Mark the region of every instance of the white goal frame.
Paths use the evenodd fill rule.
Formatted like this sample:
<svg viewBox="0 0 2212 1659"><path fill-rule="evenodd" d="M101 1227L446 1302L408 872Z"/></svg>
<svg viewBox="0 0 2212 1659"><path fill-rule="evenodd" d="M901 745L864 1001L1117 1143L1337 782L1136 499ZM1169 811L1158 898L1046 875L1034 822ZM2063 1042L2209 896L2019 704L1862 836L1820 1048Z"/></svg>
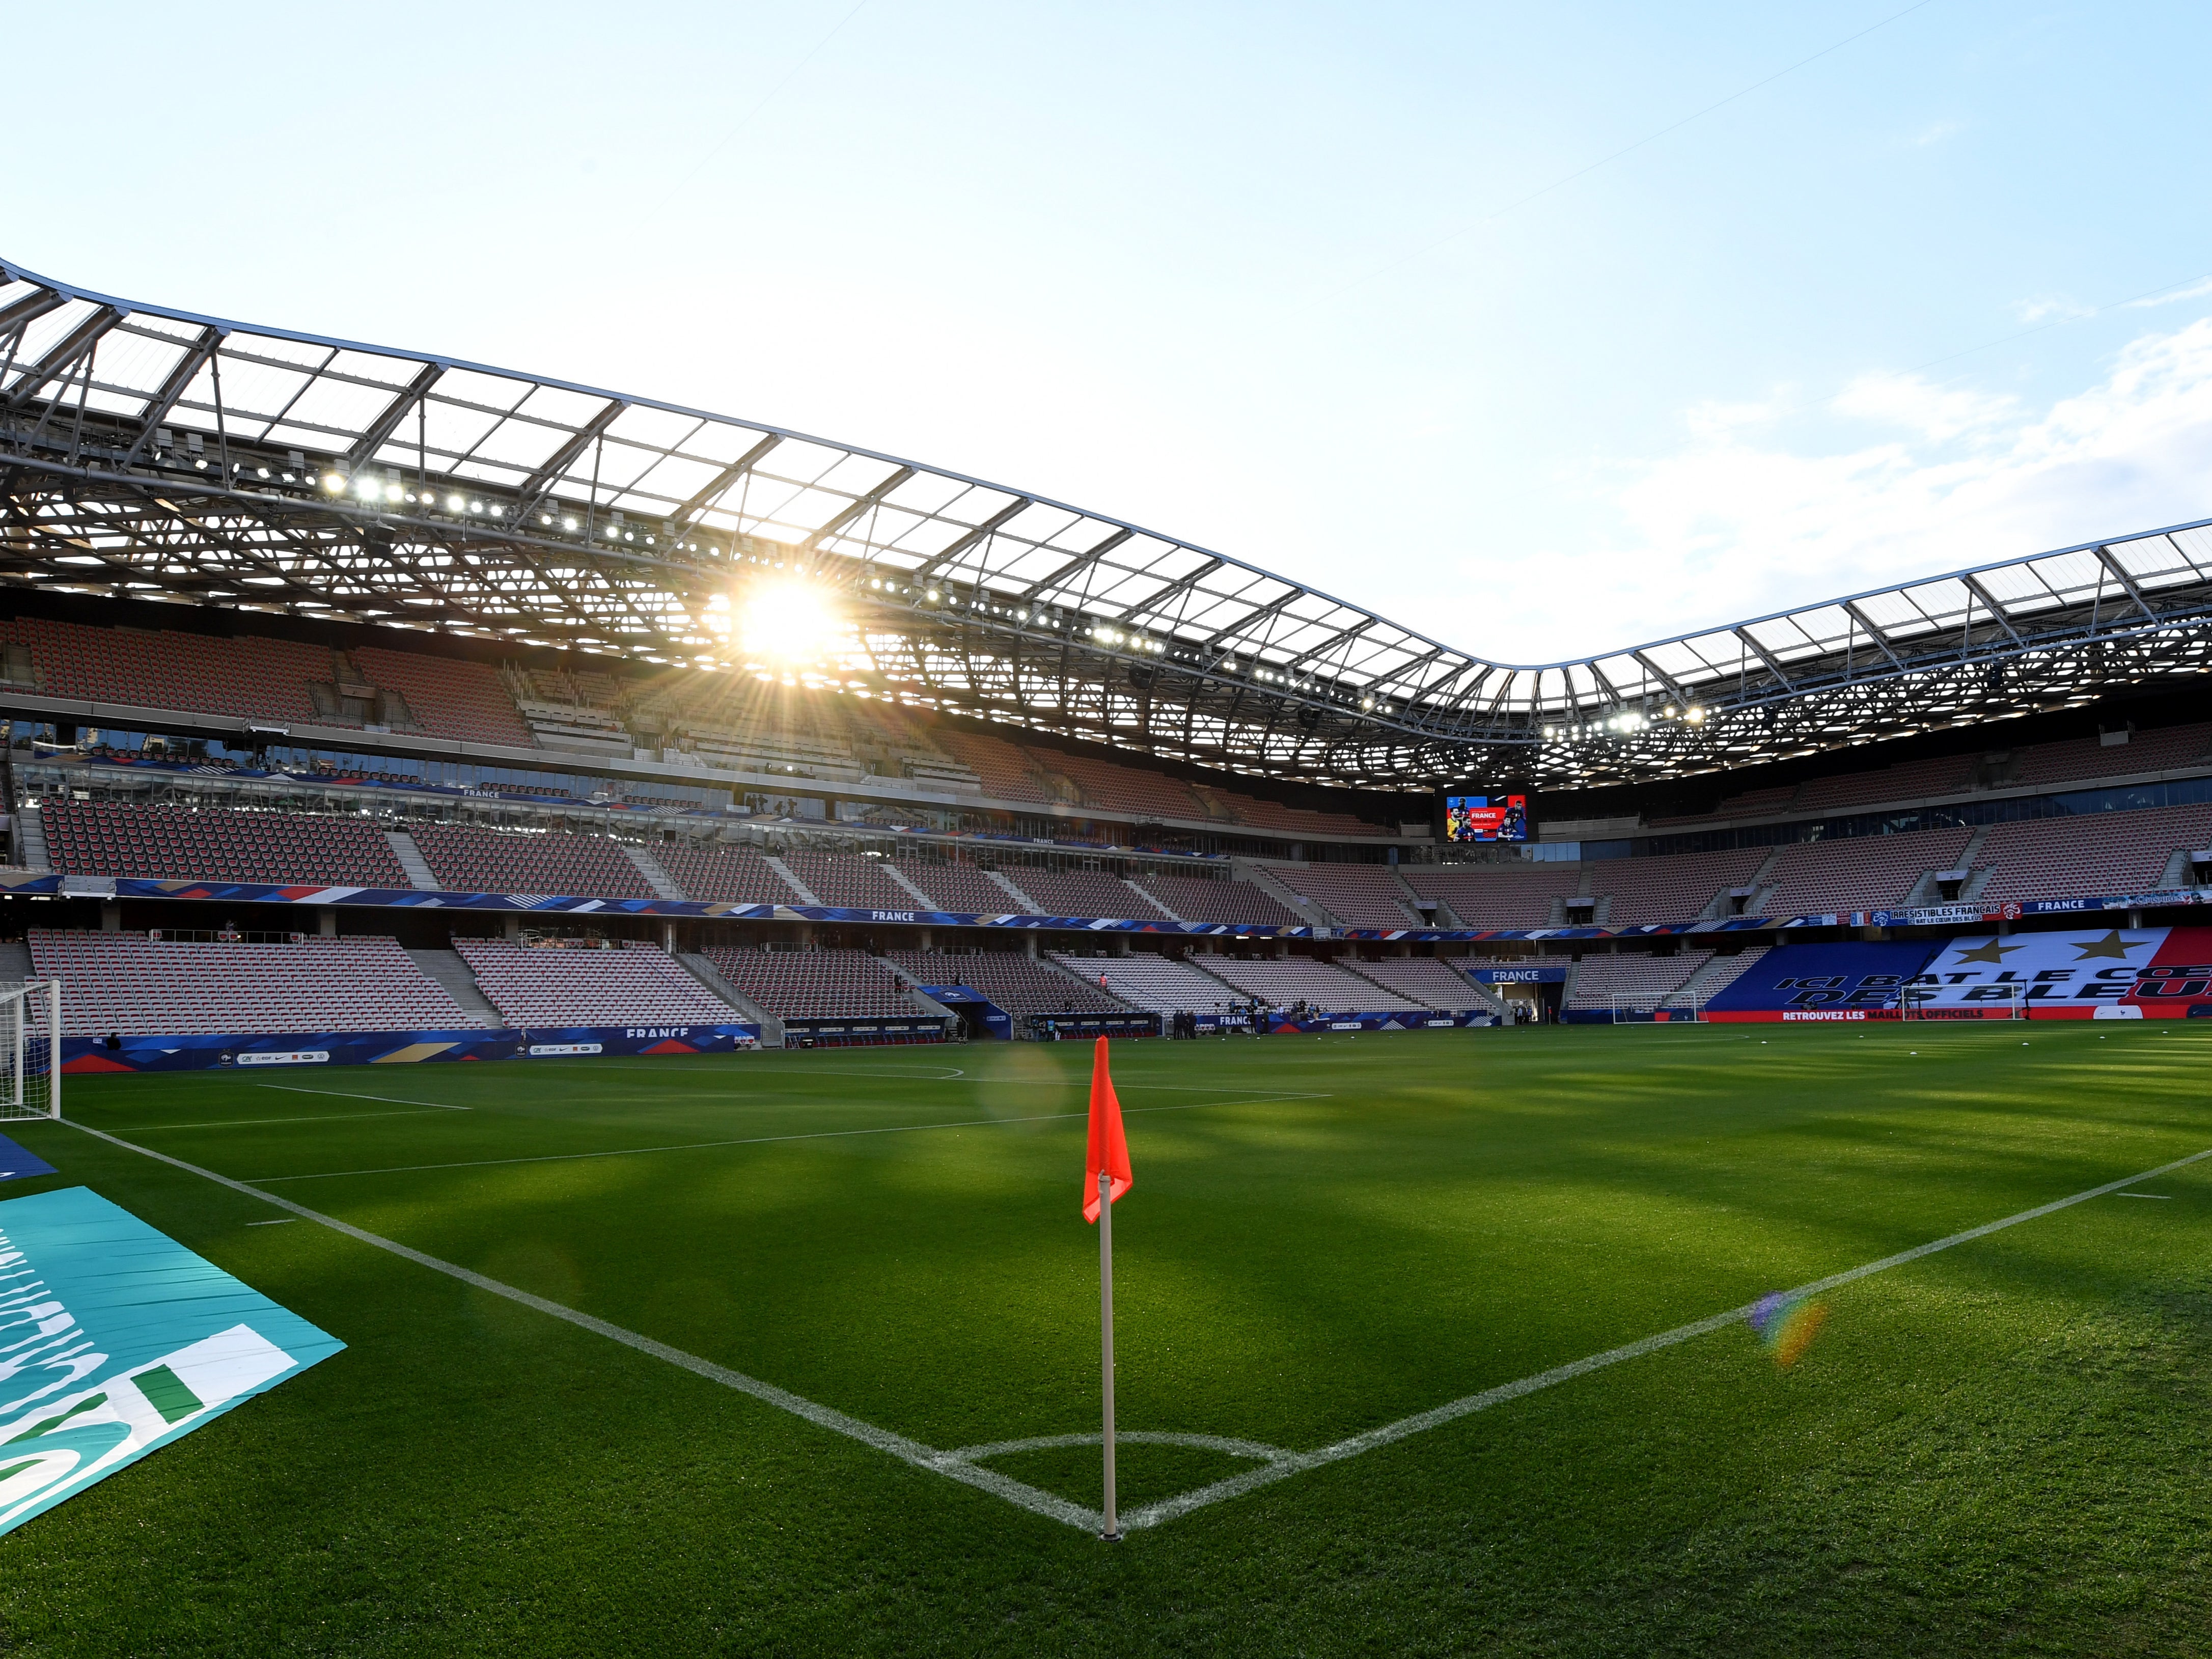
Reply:
<svg viewBox="0 0 2212 1659"><path fill-rule="evenodd" d="M58 980L34 980L0 987L0 1121L60 1117L61 982Z"/></svg>
<svg viewBox="0 0 2212 1659"><path fill-rule="evenodd" d="M1666 993L1657 996L1615 994L1610 997L1610 1023L1616 1025L1655 1024L1705 1023L1705 1000L1698 997L1674 1002L1674 993ZM1670 1016L1664 1023L1655 1018L1662 1010ZM1640 1017L1623 1019L1624 1013Z"/></svg>

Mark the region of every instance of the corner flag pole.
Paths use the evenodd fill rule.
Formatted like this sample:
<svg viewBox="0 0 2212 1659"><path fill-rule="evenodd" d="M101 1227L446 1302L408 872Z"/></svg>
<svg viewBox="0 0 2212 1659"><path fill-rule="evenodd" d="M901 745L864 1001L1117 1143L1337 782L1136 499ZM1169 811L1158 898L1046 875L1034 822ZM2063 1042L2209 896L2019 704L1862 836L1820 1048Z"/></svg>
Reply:
<svg viewBox="0 0 2212 1659"><path fill-rule="evenodd" d="M1111 1176L1103 1171L1099 1177L1099 1231L1101 1279L1103 1517L1102 1537L1111 1542L1120 1539L1116 1510L1114 1333L1112 1263Z"/></svg>
<svg viewBox="0 0 2212 1659"><path fill-rule="evenodd" d="M1115 1381L1111 1219L1113 1204L1131 1188L1133 1179L1121 1111L1110 1075L1108 1040L1103 1035L1095 1042L1083 1215L1099 1228L1102 1406L1103 1499L1102 1538L1109 1541L1120 1540L1115 1492Z"/></svg>

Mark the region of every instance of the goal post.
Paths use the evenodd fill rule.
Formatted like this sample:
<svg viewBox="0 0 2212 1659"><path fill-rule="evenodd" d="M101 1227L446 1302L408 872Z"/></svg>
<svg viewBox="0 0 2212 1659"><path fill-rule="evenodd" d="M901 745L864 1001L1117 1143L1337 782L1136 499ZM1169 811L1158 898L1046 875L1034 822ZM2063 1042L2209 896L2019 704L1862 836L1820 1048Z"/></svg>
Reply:
<svg viewBox="0 0 2212 1659"><path fill-rule="evenodd" d="M60 1079L61 983L58 980L33 981L0 987L0 1121L46 1118L60 1117Z"/></svg>

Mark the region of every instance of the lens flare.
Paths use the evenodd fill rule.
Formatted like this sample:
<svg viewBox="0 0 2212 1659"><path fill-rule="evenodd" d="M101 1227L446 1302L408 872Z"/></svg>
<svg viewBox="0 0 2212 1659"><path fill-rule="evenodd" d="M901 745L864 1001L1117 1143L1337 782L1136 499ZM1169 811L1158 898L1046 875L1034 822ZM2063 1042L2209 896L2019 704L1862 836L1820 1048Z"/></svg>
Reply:
<svg viewBox="0 0 2212 1659"><path fill-rule="evenodd" d="M836 653L850 633L830 593L803 581L779 581L754 586L732 599L719 594L708 602L703 619L711 630L732 638L750 659L793 665L812 663Z"/></svg>
<svg viewBox="0 0 2212 1659"><path fill-rule="evenodd" d="M1794 1364L1808 1348L1826 1322L1828 1313L1825 1304L1811 1298L1776 1293L1760 1298L1746 1317L1777 1364L1785 1369Z"/></svg>

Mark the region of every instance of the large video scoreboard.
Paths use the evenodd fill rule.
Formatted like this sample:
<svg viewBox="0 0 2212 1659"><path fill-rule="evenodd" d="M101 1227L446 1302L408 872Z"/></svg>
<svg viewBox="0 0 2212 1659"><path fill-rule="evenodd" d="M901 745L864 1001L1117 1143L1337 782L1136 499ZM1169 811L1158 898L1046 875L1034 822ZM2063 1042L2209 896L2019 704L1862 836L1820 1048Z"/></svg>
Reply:
<svg viewBox="0 0 2212 1659"><path fill-rule="evenodd" d="M1444 798L1445 838L1449 842L1526 842L1529 836L1528 799L1522 793L1492 795L1450 794Z"/></svg>

